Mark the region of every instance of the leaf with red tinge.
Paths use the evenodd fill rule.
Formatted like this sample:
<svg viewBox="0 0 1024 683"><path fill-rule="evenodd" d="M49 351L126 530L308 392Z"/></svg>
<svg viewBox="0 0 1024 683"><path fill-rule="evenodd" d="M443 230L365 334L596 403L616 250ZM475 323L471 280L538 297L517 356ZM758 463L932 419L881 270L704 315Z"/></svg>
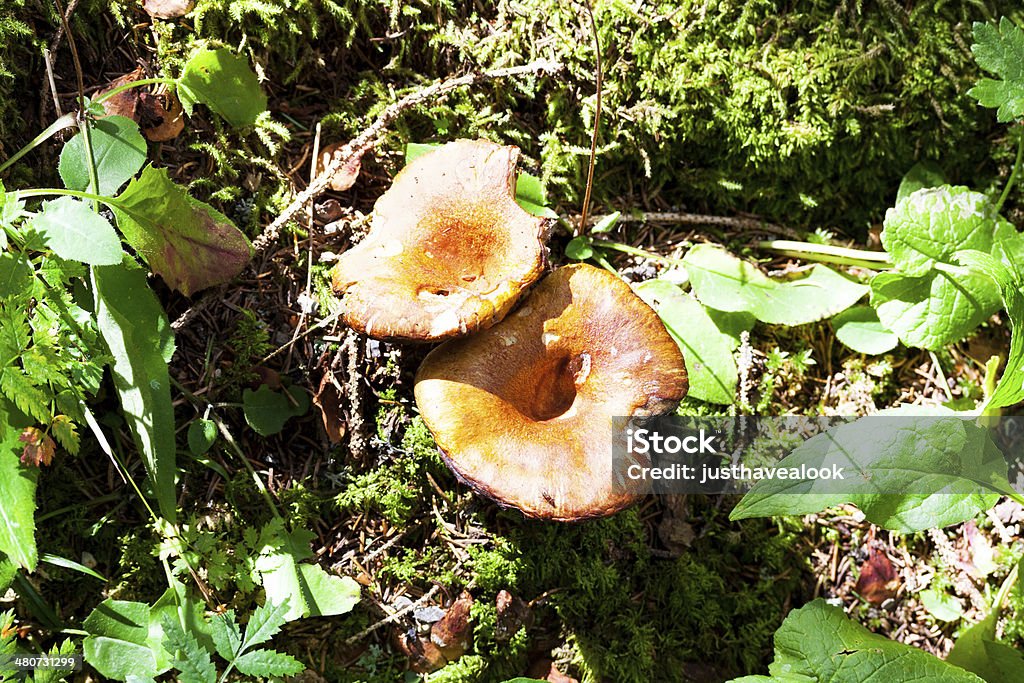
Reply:
<svg viewBox="0 0 1024 683"><path fill-rule="evenodd" d="M860 574L854 590L872 605L880 605L888 599L895 596L898 585L898 579L895 569L885 552L872 548L869 553L868 559L861 565Z"/></svg>
<svg viewBox="0 0 1024 683"><path fill-rule="evenodd" d="M24 445L20 459L23 464L38 467L51 465L55 450L55 443L51 437L36 427L27 427L21 432L19 439Z"/></svg>
<svg viewBox="0 0 1024 683"><path fill-rule="evenodd" d="M167 170L147 166L111 204L118 220L118 224L127 242L143 256L152 271L158 274L172 287L187 295L211 286L227 282L240 273L251 257L252 251L249 241L228 218L208 205L192 198L168 177Z"/></svg>

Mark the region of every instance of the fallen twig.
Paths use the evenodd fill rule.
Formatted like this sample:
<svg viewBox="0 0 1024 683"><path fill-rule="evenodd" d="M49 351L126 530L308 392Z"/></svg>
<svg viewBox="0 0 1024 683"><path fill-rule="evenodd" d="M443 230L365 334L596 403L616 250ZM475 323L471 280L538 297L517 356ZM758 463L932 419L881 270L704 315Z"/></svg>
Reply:
<svg viewBox="0 0 1024 683"><path fill-rule="evenodd" d="M770 223L757 218L724 216L676 212L650 212L638 214L623 214L618 218L618 223L660 223L694 225L711 225L725 227L745 229L782 235L795 239L800 239L799 232L791 228ZM594 216L588 222L598 222L605 216ZM571 217L575 222L580 217Z"/></svg>
<svg viewBox="0 0 1024 683"><path fill-rule="evenodd" d="M482 82L526 74L554 74L562 69L562 64L546 59L540 59L525 65L469 74L435 83L409 95L390 105L358 136L336 152L331 161L310 183L262 232L253 242L254 255L260 254L277 241L282 228L302 211L304 207L327 188L333 175L345 165L358 158L376 145L385 129L407 109L444 95L456 89ZM188 325L193 318L221 295L223 288L218 288L206 294L172 323L172 328L177 331Z"/></svg>

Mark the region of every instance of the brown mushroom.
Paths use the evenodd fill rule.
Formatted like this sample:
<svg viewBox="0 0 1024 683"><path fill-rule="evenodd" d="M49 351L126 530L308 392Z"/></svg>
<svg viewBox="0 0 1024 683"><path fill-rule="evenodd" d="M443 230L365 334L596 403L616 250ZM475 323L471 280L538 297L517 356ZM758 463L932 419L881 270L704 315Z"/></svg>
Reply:
<svg viewBox="0 0 1024 683"><path fill-rule="evenodd" d="M332 273L333 291L344 296L344 321L353 328L375 338L425 342L440 340L486 328L504 317L527 287L541 276L546 263L545 242L550 221L530 215L515 202L515 169L519 151L517 147L497 145L483 140L456 140L417 158L397 175L392 186L375 204L371 233L359 244L342 255Z"/></svg>
<svg viewBox="0 0 1024 683"><path fill-rule="evenodd" d="M453 471L477 491L532 517L568 521L612 514L636 500L628 486L613 486L613 417L660 415L674 408L688 388L682 354L654 311L614 274L582 263L557 269L535 287L518 310L500 323L476 335L447 342L428 354L416 377L415 396L421 415Z"/></svg>

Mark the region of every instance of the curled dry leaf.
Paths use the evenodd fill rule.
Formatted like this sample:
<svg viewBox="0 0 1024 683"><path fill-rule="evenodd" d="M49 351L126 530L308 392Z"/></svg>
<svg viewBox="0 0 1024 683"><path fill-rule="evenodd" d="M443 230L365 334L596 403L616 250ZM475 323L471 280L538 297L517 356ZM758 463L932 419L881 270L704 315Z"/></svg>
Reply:
<svg viewBox="0 0 1024 683"><path fill-rule="evenodd" d="M532 619L532 612L527 604L521 599L512 595L508 590L501 590L496 596L496 606L497 616L494 633L496 642L507 642L524 626L528 628Z"/></svg>
<svg viewBox="0 0 1024 683"><path fill-rule="evenodd" d="M341 396L336 385L336 379L332 371L327 370L322 378L317 391L312 401L319 411L328 439L332 445L340 443L345 433L346 425L341 408Z"/></svg>
<svg viewBox="0 0 1024 683"><path fill-rule="evenodd" d="M861 565L860 574L854 590L868 602L876 606L895 596L899 585L898 576L888 556L883 550L873 547L869 552L869 558Z"/></svg>
<svg viewBox="0 0 1024 683"><path fill-rule="evenodd" d="M337 171L332 175L329 186L333 191L342 192L351 188L358 177L361 169L361 157L357 156L347 162ZM346 146L342 143L336 143L321 149L317 161L315 175L319 176L327 167L333 159L340 156L342 149Z"/></svg>
<svg viewBox="0 0 1024 683"><path fill-rule="evenodd" d="M51 437L36 427L26 427L18 438L24 445L21 457L21 462L26 465L37 467L50 465L55 453L55 443Z"/></svg>
<svg viewBox="0 0 1024 683"><path fill-rule="evenodd" d="M184 130L184 117L182 105L176 96L170 92L155 94L147 92L140 88L131 88L113 95L102 104L107 115L118 115L129 118L138 123L142 133L149 141L162 142L176 138ZM112 81L100 94L109 92L117 88L141 79L145 75L143 69L140 67Z"/></svg>
<svg viewBox="0 0 1024 683"><path fill-rule="evenodd" d="M463 335L491 326L506 315L526 288L540 277L547 262L544 245L550 221L530 215L514 201L515 169L520 150L480 140L457 140L416 158L397 175L391 188L375 204L371 233L361 243L343 254L332 272L333 290L344 297L344 321L352 328L375 338L427 342Z"/></svg>
<svg viewBox="0 0 1024 683"><path fill-rule="evenodd" d="M158 19L170 19L183 16L192 10L195 4L195 0L144 0L142 4L143 8L150 17Z"/></svg>
<svg viewBox="0 0 1024 683"><path fill-rule="evenodd" d="M137 114L139 95L139 88L130 88L112 96L103 103L104 110L109 115L118 115L138 121ZM103 95L117 88L139 80L145 75L141 66L115 79L97 95Z"/></svg>

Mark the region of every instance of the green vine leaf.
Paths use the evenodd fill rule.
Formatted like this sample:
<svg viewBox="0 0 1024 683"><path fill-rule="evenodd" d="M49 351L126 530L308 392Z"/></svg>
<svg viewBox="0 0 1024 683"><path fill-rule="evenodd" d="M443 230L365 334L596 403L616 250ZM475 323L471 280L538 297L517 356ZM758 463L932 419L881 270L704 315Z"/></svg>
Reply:
<svg viewBox="0 0 1024 683"><path fill-rule="evenodd" d="M259 81L246 59L224 48L200 50L189 59L178 82L178 92L181 103L190 117L196 104L201 102L236 127L252 126L267 107L267 97L260 88Z"/></svg>
<svg viewBox="0 0 1024 683"><path fill-rule="evenodd" d="M830 605L820 598L788 614L775 636L775 657L769 668L770 676L751 676L735 679L730 683L778 683L804 681L866 681L880 676L887 681L927 681L931 683L985 683L980 678L917 648L874 634L848 618L841 608Z"/></svg>
<svg viewBox="0 0 1024 683"><path fill-rule="evenodd" d="M971 47L978 65L982 68L999 76L1000 80L983 78L967 93L983 106L997 109L997 121L1005 123L1024 116L1024 32L1007 17L1002 17L997 27L987 23L975 23L973 29L975 42Z"/></svg>
<svg viewBox="0 0 1024 683"><path fill-rule="evenodd" d="M159 302L148 285L145 272L137 266L119 265L115 266L94 266L92 272L97 324L102 337L113 357L112 374L126 419L149 475L162 515L172 523L176 517L177 507L175 483L176 446L174 417L167 364L174 352L174 342L169 323Z"/></svg>
<svg viewBox="0 0 1024 683"><path fill-rule="evenodd" d="M124 255L120 239L113 227L107 220L92 210L88 204L72 197L65 196L54 200L43 202L41 210L31 221L31 226L43 237L46 246L63 259L77 261L93 265L112 265L121 263Z"/></svg>
<svg viewBox="0 0 1024 683"><path fill-rule="evenodd" d="M995 505L1000 495L1010 490L1005 459L987 430L974 424L971 419L947 409L934 408L927 411L916 405L887 411L835 427L804 442L779 463L779 467L844 467L844 480L794 479L761 480L743 497L731 514L731 519L814 513L835 505L850 503L857 505L871 522L892 531L909 532L951 525L965 520Z"/></svg>
<svg viewBox="0 0 1024 683"><path fill-rule="evenodd" d="M166 170L147 166L139 177L133 180L111 206L116 214L119 227L130 245L144 257L148 265L172 287L187 295L214 285L229 281L243 269L251 257L251 246L248 240L229 219L208 205L192 198L169 178Z"/></svg>
<svg viewBox="0 0 1024 683"><path fill-rule="evenodd" d="M813 322L830 317L854 304L868 292L868 288L820 264L813 266L808 276L798 280L778 281L770 279L754 266L733 256L723 249L707 244L701 244L692 248L683 259L693 289L701 303L710 308L721 311L750 313L762 322L794 326Z"/></svg>
<svg viewBox="0 0 1024 683"><path fill-rule="evenodd" d="M83 134L79 132L65 144L61 152L58 169L65 186L69 189L107 196L112 196L141 169L146 160L147 148L146 142L139 130L138 124L126 117L114 115L95 120L91 125L90 138L99 186L98 190L92 187L87 154Z"/></svg>

